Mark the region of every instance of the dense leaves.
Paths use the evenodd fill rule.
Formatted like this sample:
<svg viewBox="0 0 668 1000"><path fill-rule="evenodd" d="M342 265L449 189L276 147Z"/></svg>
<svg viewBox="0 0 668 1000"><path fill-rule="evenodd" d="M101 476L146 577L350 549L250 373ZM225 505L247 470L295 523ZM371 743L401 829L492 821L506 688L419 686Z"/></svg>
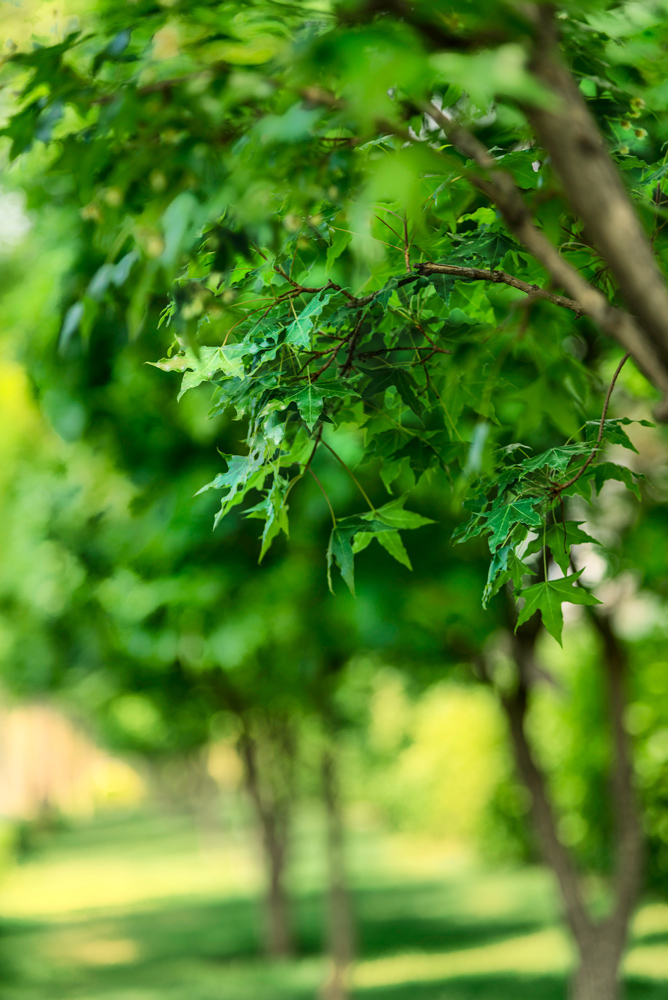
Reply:
<svg viewBox="0 0 668 1000"><path fill-rule="evenodd" d="M216 524L238 505L261 522L260 559L289 524L289 497L315 472L314 459L327 448L338 457L340 434L357 433L378 487L403 495L430 481L473 514L456 539L488 538L491 560L485 603L509 580L528 608L537 552L567 574L570 546L580 542L568 498L595 495L610 478L638 490L633 470L604 456L607 445L630 445L623 418L603 416L602 438L596 441L610 351L578 304L553 293L543 271L483 182L474 147L443 132L449 120L478 131L490 151L487 171L512 180L537 228L585 279L620 304L614 281L578 219L529 121L532 107L550 106L551 94L533 78L524 53L535 43L532 12L510 3L475 13L466 8L447 30L442 5L410 5L397 14L357 2L316 11L299 4L177 3L158 7L141 0L131 9L104 7L93 32L85 25L58 44L15 53L2 72L21 95L3 130L12 158L46 143L47 158L29 184L32 202L74 207L82 251L64 302L59 348L66 359L101 335L139 336L158 309L173 346L157 367L183 374L178 398L206 383L213 388L212 414L233 413L245 429L245 448L223 456L226 467L205 486L222 492ZM661 200L666 174L659 148L663 133L627 128L629 121L647 120L638 85L648 86L647 106L659 111L663 99L651 63L636 55L642 30L663 38L663 20L648 13L647 26L596 6L586 12L567 9L558 23L575 77L653 232L655 251L663 255ZM414 516L399 523L360 487L361 511L339 511L322 488L333 525L326 560L354 590L353 559L374 538L406 568L411 558L399 531L424 523ZM556 634L555 615L538 602L546 624ZM563 600L576 591L566 585L549 589Z"/></svg>

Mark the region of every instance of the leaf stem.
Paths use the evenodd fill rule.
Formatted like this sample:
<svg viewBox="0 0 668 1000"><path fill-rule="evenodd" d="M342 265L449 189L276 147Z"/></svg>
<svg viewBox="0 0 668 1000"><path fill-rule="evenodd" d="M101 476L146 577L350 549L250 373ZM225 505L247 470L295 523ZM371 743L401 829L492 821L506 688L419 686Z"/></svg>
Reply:
<svg viewBox="0 0 668 1000"><path fill-rule="evenodd" d="M334 530L337 526L337 523L334 511L330 500L320 481L311 468L308 469L310 474L314 479L322 492L328 505L331 516Z"/></svg>
<svg viewBox="0 0 668 1000"><path fill-rule="evenodd" d="M573 485L578 480L593 461L600 446L603 437L606 417L611 397L615 384L623 366L630 356L630 352L627 352L618 364L608 388L600 420L598 435L594 446L589 456L584 464L575 475L566 483L554 488L554 493L559 494L567 488Z"/></svg>
<svg viewBox="0 0 668 1000"><path fill-rule="evenodd" d="M373 513L377 513L376 509L365 491L352 471L334 449L322 438L322 444L327 448L346 471L356 485Z"/></svg>
<svg viewBox="0 0 668 1000"><path fill-rule="evenodd" d="M321 424L316 434L313 448L303 468L292 480L289 484L283 499L282 507L284 506L293 487L305 474L309 470L314 457L322 438L323 427Z"/></svg>

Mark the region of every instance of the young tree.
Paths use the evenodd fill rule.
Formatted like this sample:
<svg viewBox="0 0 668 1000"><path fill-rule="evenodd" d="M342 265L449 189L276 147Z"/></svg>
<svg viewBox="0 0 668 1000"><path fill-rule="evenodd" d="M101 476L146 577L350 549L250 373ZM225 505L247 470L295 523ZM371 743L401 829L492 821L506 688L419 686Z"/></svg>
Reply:
<svg viewBox="0 0 668 1000"><path fill-rule="evenodd" d="M456 539L487 538L490 558L484 603L514 591L518 685L506 704L521 772L530 789L547 859L557 873L582 963L573 988L577 1000L615 997L618 965L639 883L640 838L626 808L632 797L629 752L622 719L624 653L605 620L596 618L608 670L621 799L619 905L614 919L596 928L581 906L528 745L524 724L533 644L539 625L561 641L563 603L598 604L571 563L571 547L587 541L575 515L576 497L593 498L610 478L639 490L632 470L603 456L606 444L627 444L628 416L609 417L616 380L654 406L658 419L668 416L668 291L662 272L665 261L665 23L661 5L614 4L599 0L587 5L415 3L351 0L315 8L301 2L138 3L130 10L103 4L92 26L53 45L13 55L4 71L20 90L19 104L3 130L13 158L44 142L48 153L35 159L29 186L32 204L61 204L67 211L81 248L71 274L59 344L65 361L102 337L136 336L160 307L175 344L158 367L184 372L180 395L205 381L214 385L214 414L233 410L246 426L245 450L225 456L226 466L207 486L223 493L217 521L240 504L264 522L260 557L288 526L289 505L326 450L339 460L342 436L352 428L392 500L375 504L360 483L362 512L341 516L323 489L332 524L326 555L331 586L336 568L354 591L353 556L375 539L403 565L410 562L400 531L419 527L424 519L405 509L408 493L427 478L472 515Z"/></svg>

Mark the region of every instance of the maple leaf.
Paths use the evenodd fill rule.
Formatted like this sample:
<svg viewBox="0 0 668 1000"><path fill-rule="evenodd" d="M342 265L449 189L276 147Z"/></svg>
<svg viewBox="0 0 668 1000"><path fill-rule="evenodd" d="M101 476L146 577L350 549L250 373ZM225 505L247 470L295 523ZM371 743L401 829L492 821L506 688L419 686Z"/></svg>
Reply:
<svg viewBox="0 0 668 1000"><path fill-rule="evenodd" d="M583 571L583 569L574 574L555 580L550 580L530 586L521 593L525 603L519 614L515 630L530 618L536 611L540 611L543 623L548 632L562 645L563 614L561 605L565 602L582 605L594 605L602 603L582 587L575 586Z"/></svg>
<svg viewBox="0 0 668 1000"><path fill-rule="evenodd" d="M542 522L540 514L534 509L535 505L542 501L540 497L511 501L507 503L493 506L489 512L482 512L482 516L487 518L486 527L490 529L489 546L491 552L495 552L496 548L505 541L512 528L518 523L533 527L539 526Z"/></svg>

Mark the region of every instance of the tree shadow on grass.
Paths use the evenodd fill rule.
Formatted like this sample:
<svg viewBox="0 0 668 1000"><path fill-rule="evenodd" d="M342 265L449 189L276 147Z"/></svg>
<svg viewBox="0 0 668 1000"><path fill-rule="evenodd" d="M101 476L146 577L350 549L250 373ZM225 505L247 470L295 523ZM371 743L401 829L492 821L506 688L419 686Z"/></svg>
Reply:
<svg viewBox="0 0 668 1000"><path fill-rule="evenodd" d="M491 974L486 976L464 976L426 983L404 983L391 986L361 990L356 993L356 1000L565 1000L565 983L563 977L551 976L521 976Z"/></svg>

